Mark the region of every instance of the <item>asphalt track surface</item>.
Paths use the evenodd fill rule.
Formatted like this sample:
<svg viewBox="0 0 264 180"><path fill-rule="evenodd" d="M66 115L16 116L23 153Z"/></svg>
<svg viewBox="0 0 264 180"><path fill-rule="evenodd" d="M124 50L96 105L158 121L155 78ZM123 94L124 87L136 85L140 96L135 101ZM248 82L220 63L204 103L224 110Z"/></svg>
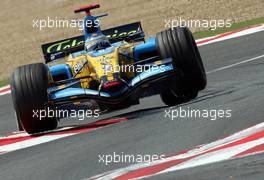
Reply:
<svg viewBox="0 0 264 180"><path fill-rule="evenodd" d="M165 117L165 110L169 109L163 104L158 96L150 97L142 100L140 105L110 114L105 116L127 117L128 121L123 122L104 127L88 133L84 133L12 152L0 156L0 179L23 179L27 180L36 179L40 180L53 179L81 179L129 165L129 163L113 163L106 165L99 161L99 155L106 155L115 153L136 154L168 154L192 148L198 145L208 143L256 124L263 122L264 118L263 104L264 100L264 57L257 60L214 72L208 74L208 85L206 90L202 91L197 99L177 107L171 107L171 109L187 108L204 110L217 109L232 109L232 118L223 118L212 121L207 118L179 118L172 120ZM192 168L159 175L151 178L159 179L264 179L264 154L259 154L242 158ZM262 55L264 54L264 31L249 35L203 46L199 48L204 61L205 67L207 72ZM0 96L0 135L15 131L16 125L10 95ZM83 124L91 122L91 120L78 121L77 119L67 119L61 123L61 126L72 124Z"/></svg>

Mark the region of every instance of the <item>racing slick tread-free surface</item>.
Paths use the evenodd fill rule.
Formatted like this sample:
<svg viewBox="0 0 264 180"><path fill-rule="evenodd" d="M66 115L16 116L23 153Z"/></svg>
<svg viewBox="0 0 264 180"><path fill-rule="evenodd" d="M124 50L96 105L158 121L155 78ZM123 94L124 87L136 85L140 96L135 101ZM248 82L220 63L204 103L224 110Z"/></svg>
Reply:
<svg viewBox="0 0 264 180"><path fill-rule="evenodd" d="M162 100L166 105L171 106L177 105L182 103L187 102L197 97L198 95L198 91L194 91L186 92L185 94L177 95L172 89L168 89L168 90L162 93L161 94L160 96Z"/></svg>
<svg viewBox="0 0 264 180"><path fill-rule="evenodd" d="M33 114L33 110L36 112L40 110L44 110L48 99L47 93L48 79L48 71L44 64L40 63L35 64L31 64L19 67L15 70L12 76L11 81L11 86L13 103L16 111L18 122L20 122L24 130L30 134L32 134L44 131L55 129L57 126L57 122L56 118L47 118L41 119Z"/></svg>
<svg viewBox="0 0 264 180"><path fill-rule="evenodd" d="M167 58L171 57L173 60L173 65L176 69L180 69L183 73L183 79L184 79L183 83L185 90L192 90L194 89L199 90L203 90L206 86L207 82L204 68L201 57L196 44L190 31L187 27L178 27L174 29L169 29L161 32L157 34L156 42L158 51L161 58Z"/></svg>
<svg viewBox="0 0 264 180"><path fill-rule="evenodd" d="M156 41L158 52L161 58L167 58L171 57L173 60L173 67L179 71L177 77L180 76L177 81L175 79L175 87L171 87L166 91L161 94L161 98L165 104L170 106L179 104L188 101L197 97L199 91L205 88L207 83L205 71L199 51L191 33L187 27L178 27L174 29L169 29L158 33L156 37Z"/></svg>

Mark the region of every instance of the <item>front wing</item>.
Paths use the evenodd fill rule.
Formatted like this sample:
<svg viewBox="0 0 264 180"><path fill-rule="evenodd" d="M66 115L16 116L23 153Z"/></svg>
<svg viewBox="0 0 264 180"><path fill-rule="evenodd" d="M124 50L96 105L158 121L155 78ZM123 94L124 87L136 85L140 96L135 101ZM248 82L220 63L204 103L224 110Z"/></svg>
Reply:
<svg viewBox="0 0 264 180"><path fill-rule="evenodd" d="M132 95L136 96L140 96L138 89L146 86L152 83L159 83L162 81L170 80L175 74L175 70L172 65L172 61L170 57L161 61L155 62L161 64L152 69L149 69L137 75L122 88L118 91L113 93L109 93L85 88L73 87L73 85L78 83L78 81L72 82L66 84L61 88L53 87L48 89L49 100L52 104L61 105L71 103L75 101L90 100L94 99L100 101L107 103L119 103L123 100ZM151 94L159 93L160 89L158 88L163 86L155 86L156 88L153 90L156 92Z"/></svg>

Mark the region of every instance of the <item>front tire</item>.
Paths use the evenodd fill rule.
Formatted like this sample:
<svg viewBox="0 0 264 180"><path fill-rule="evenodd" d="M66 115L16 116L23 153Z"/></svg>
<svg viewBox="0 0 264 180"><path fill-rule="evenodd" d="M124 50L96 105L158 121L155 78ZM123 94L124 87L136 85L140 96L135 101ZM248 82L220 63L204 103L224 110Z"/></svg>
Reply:
<svg viewBox="0 0 264 180"><path fill-rule="evenodd" d="M164 92L160 94L162 95L160 95L162 100L166 105L171 106L172 106L187 102L197 97L198 93L198 91L197 90L189 92L187 92L183 94L178 94L172 89L168 89Z"/></svg>
<svg viewBox="0 0 264 180"><path fill-rule="evenodd" d="M48 69L45 65L41 63L36 64L32 64L23 66L17 68L12 75L11 80L11 90L13 102L17 117L18 124L20 124L27 133L32 134L55 129L58 123L56 117L47 117L41 119L33 113L42 110L46 110L47 106L48 98L47 90L48 86Z"/></svg>
<svg viewBox="0 0 264 180"><path fill-rule="evenodd" d="M157 34L156 38L156 42L158 53L161 59L172 58L172 64L174 68L176 77L172 86L171 86L165 91L161 93L161 97L164 103L168 105L175 105L185 101L190 100L196 97L198 93L198 91L203 90L206 86L207 82L205 70L202 61L200 54L191 32L187 27L177 27L174 29L169 29L161 32Z"/></svg>

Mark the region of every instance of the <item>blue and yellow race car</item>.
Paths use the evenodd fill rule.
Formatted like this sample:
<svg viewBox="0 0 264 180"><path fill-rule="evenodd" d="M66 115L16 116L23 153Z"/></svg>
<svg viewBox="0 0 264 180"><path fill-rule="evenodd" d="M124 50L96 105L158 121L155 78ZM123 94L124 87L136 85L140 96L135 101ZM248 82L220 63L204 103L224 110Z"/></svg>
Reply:
<svg viewBox="0 0 264 180"><path fill-rule="evenodd" d="M162 31L154 37L146 39L140 23L141 22L137 22L104 30L101 29L97 19L106 15L92 16L90 10L101 7L99 4L93 4L76 9L74 13L85 12L86 15L83 22L84 35L49 43L42 45L45 63L40 63L25 65L17 68L12 75L11 80L11 86L13 102L17 117L17 121L20 129L32 134L55 129L58 124L59 117L54 116L48 116L43 119L39 119L35 114L36 111L54 109L88 101L96 103L98 108L105 111L115 110L128 107L132 105L139 104L139 99L145 97L160 94L161 98L166 105L173 106L188 101L197 97L199 91L203 90L206 86L207 81L205 72L201 57L191 32L187 27L179 27Z"/></svg>

